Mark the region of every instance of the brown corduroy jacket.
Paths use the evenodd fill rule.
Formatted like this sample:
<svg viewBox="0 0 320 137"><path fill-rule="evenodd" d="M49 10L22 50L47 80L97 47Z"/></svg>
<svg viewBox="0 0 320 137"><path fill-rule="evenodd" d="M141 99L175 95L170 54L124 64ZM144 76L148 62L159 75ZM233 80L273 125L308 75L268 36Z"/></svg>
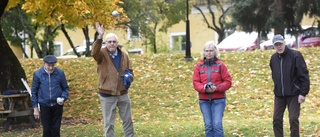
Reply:
<svg viewBox="0 0 320 137"><path fill-rule="evenodd" d="M121 62L119 72L117 70L114 64L107 48L108 47L101 48L102 44L102 40L96 40L93 45L91 54L96 61L97 63L98 83L99 92L110 95L121 95L126 94L129 92L125 89L123 81L120 75L122 75L125 71L127 68L133 75L133 72L129 58L126 52L124 52L118 48L117 47L118 53L120 50L121 54ZM132 80L133 82L133 77Z"/></svg>

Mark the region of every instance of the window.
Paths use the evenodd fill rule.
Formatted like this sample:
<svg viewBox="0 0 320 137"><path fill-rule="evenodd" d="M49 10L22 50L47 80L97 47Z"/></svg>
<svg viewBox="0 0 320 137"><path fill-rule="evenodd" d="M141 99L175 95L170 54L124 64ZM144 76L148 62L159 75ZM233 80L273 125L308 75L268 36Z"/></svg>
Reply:
<svg viewBox="0 0 320 137"><path fill-rule="evenodd" d="M171 33L170 36L170 47L172 51L177 52L185 52L186 48L186 34L185 32L182 32L178 33Z"/></svg>
<svg viewBox="0 0 320 137"><path fill-rule="evenodd" d="M141 29L135 30L139 32L134 32L138 34L134 34L132 29L128 28L127 31L128 38L129 42L131 40L140 40L141 39L140 30Z"/></svg>
<svg viewBox="0 0 320 137"><path fill-rule="evenodd" d="M56 56L61 56L63 51L63 47L62 49L63 46L62 42L54 42L54 51L53 55Z"/></svg>

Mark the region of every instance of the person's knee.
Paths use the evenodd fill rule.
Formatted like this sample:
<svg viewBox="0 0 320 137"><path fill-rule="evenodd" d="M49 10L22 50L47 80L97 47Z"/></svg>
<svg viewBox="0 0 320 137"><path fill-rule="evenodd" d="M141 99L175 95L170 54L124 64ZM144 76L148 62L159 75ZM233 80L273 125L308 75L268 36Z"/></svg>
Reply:
<svg viewBox="0 0 320 137"><path fill-rule="evenodd" d="M214 122L213 125L214 128L222 128L222 122L220 121L216 121L218 122Z"/></svg>
<svg viewBox="0 0 320 137"><path fill-rule="evenodd" d="M289 120L290 123L299 123L299 118L297 117L290 117Z"/></svg>
<svg viewBox="0 0 320 137"><path fill-rule="evenodd" d="M289 116L289 121L298 121L299 119L299 114L293 114L295 115L292 114L290 115Z"/></svg>
<svg viewBox="0 0 320 137"><path fill-rule="evenodd" d="M205 123L205 129L213 129L214 126L210 123Z"/></svg>
<svg viewBox="0 0 320 137"><path fill-rule="evenodd" d="M273 116L273 122L283 122L283 117Z"/></svg>

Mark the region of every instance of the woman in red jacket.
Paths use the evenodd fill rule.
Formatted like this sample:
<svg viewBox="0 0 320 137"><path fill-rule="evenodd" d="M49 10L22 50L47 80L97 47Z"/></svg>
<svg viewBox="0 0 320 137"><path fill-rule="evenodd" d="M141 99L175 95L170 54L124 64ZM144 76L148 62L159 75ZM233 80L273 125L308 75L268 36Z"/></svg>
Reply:
<svg viewBox="0 0 320 137"><path fill-rule="evenodd" d="M231 77L224 63L217 58L219 52L215 45L213 41L209 41L204 45L203 52L204 59L199 62L196 66L194 70L193 81L193 85L195 89L199 94L199 103L201 111L203 115L205 126L205 132L207 137L223 137L224 135L222 120L226 104L226 91L231 87L232 81Z"/></svg>

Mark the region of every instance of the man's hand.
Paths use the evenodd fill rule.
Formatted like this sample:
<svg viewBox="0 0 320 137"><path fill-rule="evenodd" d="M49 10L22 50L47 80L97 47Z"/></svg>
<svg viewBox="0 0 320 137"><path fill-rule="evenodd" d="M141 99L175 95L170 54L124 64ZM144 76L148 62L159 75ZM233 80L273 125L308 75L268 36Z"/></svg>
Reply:
<svg viewBox="0 0 320 137"><path fill-rule="evenodd" d="M39 119L40 117L39 113L40 115L39 110L38 108L34 108L34 115L35 119Z"/></svg>
<svg viewBox="0 0 320 137"><path fill-rule="evenodd" d="M63 105L64 101L64 98L57 98L57 104L62 105Z"/></svg>
<svg viewBox="0 0 320 137"><path fill-rule="evenodd" d="M99 22L96 22L96 29L98 33L99 34L98 39L102 39L104 34L104 32L103 25L100 26Z"/></svg>
<svg viewBox="0 0 320 137"><path fill-rule="evenodd" d="M305 101L305 97L303 95L299 95L298 99L298 103L303 103Z"/></svg>

